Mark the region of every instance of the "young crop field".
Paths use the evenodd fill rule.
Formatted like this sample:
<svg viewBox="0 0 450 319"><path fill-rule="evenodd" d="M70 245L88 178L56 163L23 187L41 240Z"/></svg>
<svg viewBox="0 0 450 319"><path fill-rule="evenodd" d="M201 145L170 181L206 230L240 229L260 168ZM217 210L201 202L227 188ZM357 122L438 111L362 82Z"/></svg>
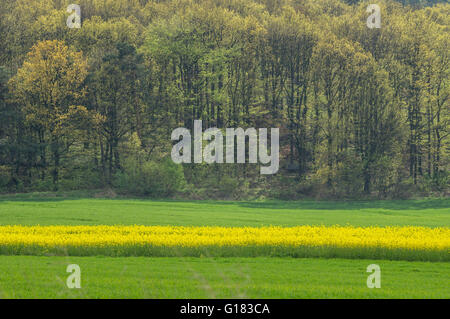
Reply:
<svg viewBox="0 0 450 319"><path fill-rule="evenodd" d="M148 257L97 257L21 256L0 256L0 298L205 298L408 298L450 298L450 264L442 262L420 262L355 259L291 258L264 257L246 258ZM366 285L367 275L366 266L373 263L380 265L382 272L381 289L368 289ZM70 264L78 264L81 269L81 289L68 289L66 285L67 272L66 267Z"/></svg>
<svg viewBox="0 0 450 319"><path fill-rule="evenodd" d="M0 297L9 298L287 298L450 298L450 199L425 200L348 202L286 202L278 201L256 202L160 201L121 199L86 199L1 197L0 205ZM73 290L66 287L66 267L70 264L80 265L82 276L82 289ZM369 289L366 284L367 274L366 269L371 263L381 266L381 289Z"/></svg>

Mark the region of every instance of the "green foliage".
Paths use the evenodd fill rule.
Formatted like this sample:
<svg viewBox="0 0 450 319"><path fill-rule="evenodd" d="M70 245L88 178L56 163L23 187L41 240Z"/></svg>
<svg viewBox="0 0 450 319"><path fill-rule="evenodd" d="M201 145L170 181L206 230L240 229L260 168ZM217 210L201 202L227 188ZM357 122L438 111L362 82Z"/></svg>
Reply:
<svg viewBox="0 0 450 319"><path fill-rule="evenodd" d="M80 30L65 27L67 1L1 0L0 15L0 100L0 164L9 175L2 191L47 190L52 179L53 189L67 190L117 186L121 192L162 197L177 194L184 179L189 186L182 195L194 198L276 198L297 199L305 196L321 198L388 198L449 194L449 111L449 5L443 1L406 1L380 0L382 28L367 29L367 1L337 0L318 1L190 0L172 1L80 0L82 23ZM201 119L206 127L280 127L280 161L294 164L295 169L280 169L277 178L259 175L257 166L187 165L176 169L164 163L171 149L170 135L173 129L181 126L191 129L194 121ZM170 179L169 185L161 185L163 178ZM130 164L130 158L135 158L137 168Z"/></svg>
<svg viewBox="0 0 450 319"><path fill-rule="evenodd" d="M0 192L5 191L10 181L10 176L8 170L8 168L3 166L0 166Z"/></svg>
<svg viewBox="0 0 450 319"><path fill-rule="evenodd" d="M182 190L185 185L185 181L182 166L176 165L172 161L167 159L160 162L145 161L143 162L139 161L134 158L130 158L125 161L123 171L118 172L115 177L114 185L122 193L133 195L157 197L169 197Z"/></svg>

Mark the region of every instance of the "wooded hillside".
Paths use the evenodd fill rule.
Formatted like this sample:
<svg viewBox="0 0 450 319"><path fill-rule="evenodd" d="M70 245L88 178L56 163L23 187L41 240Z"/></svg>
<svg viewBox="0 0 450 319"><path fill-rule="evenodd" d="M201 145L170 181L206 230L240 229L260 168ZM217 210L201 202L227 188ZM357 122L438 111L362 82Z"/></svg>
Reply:
<svg viewBox="0 0 450 319"><path fill-rule="evenodd" d="M81 28L69 28L67 7L73 0L0 0L0 192L95 189L111 188L123 194L163 197L177 195L193 198L285 198L320 197L325 198L364 197L396 198L449 194L449 39L450 4L433 1L406 1L376 0L381 9L381 28L367 28L367 1L319 0L76 0L81 9ZM251 127L280 127L280 171L274 176L261 176L257 164L175 164L170 160L172 130L181 126L191 129L195 120L202 120L204 128Z"/></svg>

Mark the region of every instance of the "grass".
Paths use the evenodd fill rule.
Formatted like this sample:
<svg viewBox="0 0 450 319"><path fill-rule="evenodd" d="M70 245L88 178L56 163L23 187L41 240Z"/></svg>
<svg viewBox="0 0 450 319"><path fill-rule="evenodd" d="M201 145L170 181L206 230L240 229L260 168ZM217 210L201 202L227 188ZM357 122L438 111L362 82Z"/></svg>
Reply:
<svg viewBox="0 0 450 319"><path fill-rule="evenodd" d="M135 225L210 226L268 226L272 225L283 226L314 225L395 226L450 227L450 199L387 201L342 202L324 202L308 201L296 202L276 201L254 202L196 201L159 201L122 199L118 200L102 199L83 199L10 197L2 196L0 200L0 225Z"/></svg>
<svg viewBox="0 0 450 319"><path fill-rule="evenodd" d="M7 298L446 298L450 298L450 264L446 263L329 259L258 258L161 258L135 257L126 258L94 257L47 257L25 256L0 256L0 297ZM366 285L367 276L366 267L374 262L381 267L381 289L369 289ZM81 289L68 289L66 285L67 276L66 266L75 263L81 267Z"/></svg>
<svg viewBox="0 0 450 319"><path fill-rule="evenodd" d="M343 259L259 257L248 258L226 257L114 257L0 256L0 297L7 298L446 298L450 298L450 262L438 262L374 260L375 255L370 254L370 259ZM327 202L306 201L296 202L272 201L257 202L195 201L155 201L139 199L81 199L50 196L46 198L39 195L0 196L0 225L136 225L207 226L297 226L301 225L404 226L450 227L450 199L390 201ZM66 266L73 263L80 265L82 273L82 289L68 289L65 282L68 275ZM381 289L369 289L366 285L366 267L373 263L381 266ZM356 254L350 258L362 258Z"/></svg>

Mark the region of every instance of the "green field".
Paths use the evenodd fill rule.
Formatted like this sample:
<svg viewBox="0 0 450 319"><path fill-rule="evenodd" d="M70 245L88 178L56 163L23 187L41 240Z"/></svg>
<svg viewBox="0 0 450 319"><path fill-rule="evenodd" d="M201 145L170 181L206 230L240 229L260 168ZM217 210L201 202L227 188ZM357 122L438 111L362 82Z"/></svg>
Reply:
<svg viewBox="0 0 450 319"><path fill-rule="evenodd" d="M148 258L140 257L120 258L98 257L56 257L0 256L0 297L7 298L450 298L450 263L440 263L366 260L328 259L262 258ZM81 289L67 289L66 284L66 266L72 263L78 264L81 269ZM381 289L368 289L366 283L367 276L366 267L373 262L381 266Z"/></svg>
<svg viewBox="0 0 450 319"><path fill-rule="evenodd" d="M0 256L0 297L7 298L348 298L450 298L450 262L420 262L356 259L288 258L270 257L242 258L114 257ZM408 225L434 227L450 227L450 199L394 201L340 202L317 202L313 201L293 202L272 201L264 202L162 201L119 199L87 199L0 197L0 225L179 225L258 226L277 225L284 226L307 225L401 226ZM67 289L65 282L67 277L66 266L72 263L80 265L82 272L82 289ZM366 285L366 267L373 263L380 265L382 289L369 289Z"/></svg>
<svg viewBox="0 0 450 319"><path fill-rule="evenodd" d="M450 226L450 199L391 201L342 202L323 202L309 201L295 202L277 201L255 202L197 201L170 201L87 199L66 199L62 198L42 199L4 197L0 199L0 225L128 225L162 225L185 226L266 226L273 225L286 226L309 225L400 226L420 226L435 227Z"/></svg>

